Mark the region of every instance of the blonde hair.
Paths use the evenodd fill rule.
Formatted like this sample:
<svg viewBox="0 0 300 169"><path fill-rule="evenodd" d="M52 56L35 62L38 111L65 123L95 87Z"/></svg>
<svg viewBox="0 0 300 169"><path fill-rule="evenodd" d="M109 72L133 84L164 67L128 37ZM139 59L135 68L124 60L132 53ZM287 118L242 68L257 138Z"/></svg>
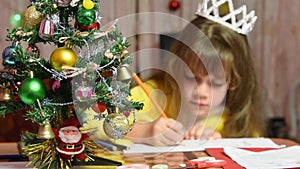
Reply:
<svg viewBox="0 0 300 169"><path fill-rule="evenodd" d="M180 60L187 64L196 77L201 77L207 75L209 71L216 75L220 75L220 66L225 72L225 76L228 83L229 87L226 97L225 105L225 109L229 111L223 130L221 133L223 137L246 137L263 136L265 133L265 126L264 115L261 109L261 98L260 91L253 59L250 52L251 51L246 36L238 33L222 25L202 17L196 17L183 31L179 39L172 45L171 52L177 56ZM167 103L166 113L171 117L176 118L178 115L180 107L180 94L178 88L178 86L170 75L164 74L164 82L158 86L163 90L167 91L166 95L171 94L172 100ZM173 69L175 75L179 75L183 72L178 66L176 61L173 60L169 68ZM197 27L197 32L191 30L192 27ZM221 64L216 64L218 59ZM172 90L168 87L172 85Z"/></svg>

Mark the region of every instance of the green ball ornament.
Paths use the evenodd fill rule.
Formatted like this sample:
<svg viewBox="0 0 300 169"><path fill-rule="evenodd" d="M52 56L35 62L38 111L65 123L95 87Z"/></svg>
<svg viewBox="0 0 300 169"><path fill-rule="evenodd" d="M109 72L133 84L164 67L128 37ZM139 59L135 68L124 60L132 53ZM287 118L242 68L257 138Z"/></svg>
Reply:
<svg viewBox="0 0 300 169"><path fill-rule="evenodd" d="M27 104L31 104L30 105L37 103L37 99L41 101L42 100L46 97L46 88L44 84L40 79L36 78L29 78L25 80L24 80L22 84L19 89L19 96L22 101Z"/></svg>
<svg viewBox="0 0 300 169"><path fill-rule="evenodd" d="M83 9L85 8L80 8L77 12L76 16L76 20L79 25L82 26L89 26L93 24L95 20L95 12L93 10Z"/></svg>

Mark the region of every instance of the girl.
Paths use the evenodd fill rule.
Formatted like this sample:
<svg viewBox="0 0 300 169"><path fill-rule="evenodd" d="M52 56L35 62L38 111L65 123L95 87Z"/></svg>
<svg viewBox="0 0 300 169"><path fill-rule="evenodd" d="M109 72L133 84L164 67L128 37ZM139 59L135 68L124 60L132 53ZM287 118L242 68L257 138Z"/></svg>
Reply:
<svg viewBox="0 0 300 169"><path fill-rule="evenodd" d="M145 81L146 88L153 93L151 97L156 100L163 107L165 112L169 118L160 117L160 115L152 105L150 100L139 86L133 88L131 92L133 100L144 102L144 108L141 112L137 113L137 122L132 131L126 137L137 143L144 143L152 145L173 145L183 138L188 139L231 137L258 137L264 135L265 125L263 113L260 109L261 98L254 65L246 35L241 34L223 25L200 16L197 16L183 31L179 39L177 39L170 50L172 54L168 59L168 68Z"/></svg>

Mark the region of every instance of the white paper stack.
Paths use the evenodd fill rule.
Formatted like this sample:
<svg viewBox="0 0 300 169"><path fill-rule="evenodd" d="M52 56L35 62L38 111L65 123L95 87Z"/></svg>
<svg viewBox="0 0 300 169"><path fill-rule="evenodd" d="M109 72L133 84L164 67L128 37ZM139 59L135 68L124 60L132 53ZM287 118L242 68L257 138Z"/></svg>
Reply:
<svg viewBox="0 0 300 169"><path fill-rule="evenodd" d="M230 147L226 147L225 146L224 151L229 157L240 165L248 169L272 169L293 168L299 168L300 166L300 146L293 146L289 147L277 149L258 152L254 152L236 148Z"/></svg>
<svg viewBox="0 0 300 169"><path fill-rule="evenodd" d="M123 151L125 153L123 154L142 153L153 153L174 152L183 152L200 151L204 151L206 147L207 148L221 148L226 147L247 148L279 148L283 146L274 143L271 139L267 138L223 138L225 139L209 140L185 140L181 143L175 146L151 146L143 144L135 144L128 146L128 149Z"/></svg>

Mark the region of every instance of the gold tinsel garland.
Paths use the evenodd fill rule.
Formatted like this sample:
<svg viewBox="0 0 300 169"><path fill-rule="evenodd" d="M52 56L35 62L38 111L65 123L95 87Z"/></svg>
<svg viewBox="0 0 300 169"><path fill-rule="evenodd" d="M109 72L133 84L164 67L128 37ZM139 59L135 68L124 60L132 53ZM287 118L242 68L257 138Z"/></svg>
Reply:
<svg viewBox="0 0 300 169"><path fill-rule="evenodd" d="M37 139L35 133L34 133L27 132L22 135L21 148L21 154L28 157L30 161L28 163L26 166L30 166L31 165L36 168L43 169L57 168L66 169L72 168L72 162L73 158L70 160L65 161L60 157L60 153L56 150L56 146L59 144L55 138L51 139ZM87 157L86 162L90 161L94 161L94 159L90 156L88 155L94 155L98 151L107 151L97 145L93 140L88 139L83 142L85 146L85 154Z"/></svg>

